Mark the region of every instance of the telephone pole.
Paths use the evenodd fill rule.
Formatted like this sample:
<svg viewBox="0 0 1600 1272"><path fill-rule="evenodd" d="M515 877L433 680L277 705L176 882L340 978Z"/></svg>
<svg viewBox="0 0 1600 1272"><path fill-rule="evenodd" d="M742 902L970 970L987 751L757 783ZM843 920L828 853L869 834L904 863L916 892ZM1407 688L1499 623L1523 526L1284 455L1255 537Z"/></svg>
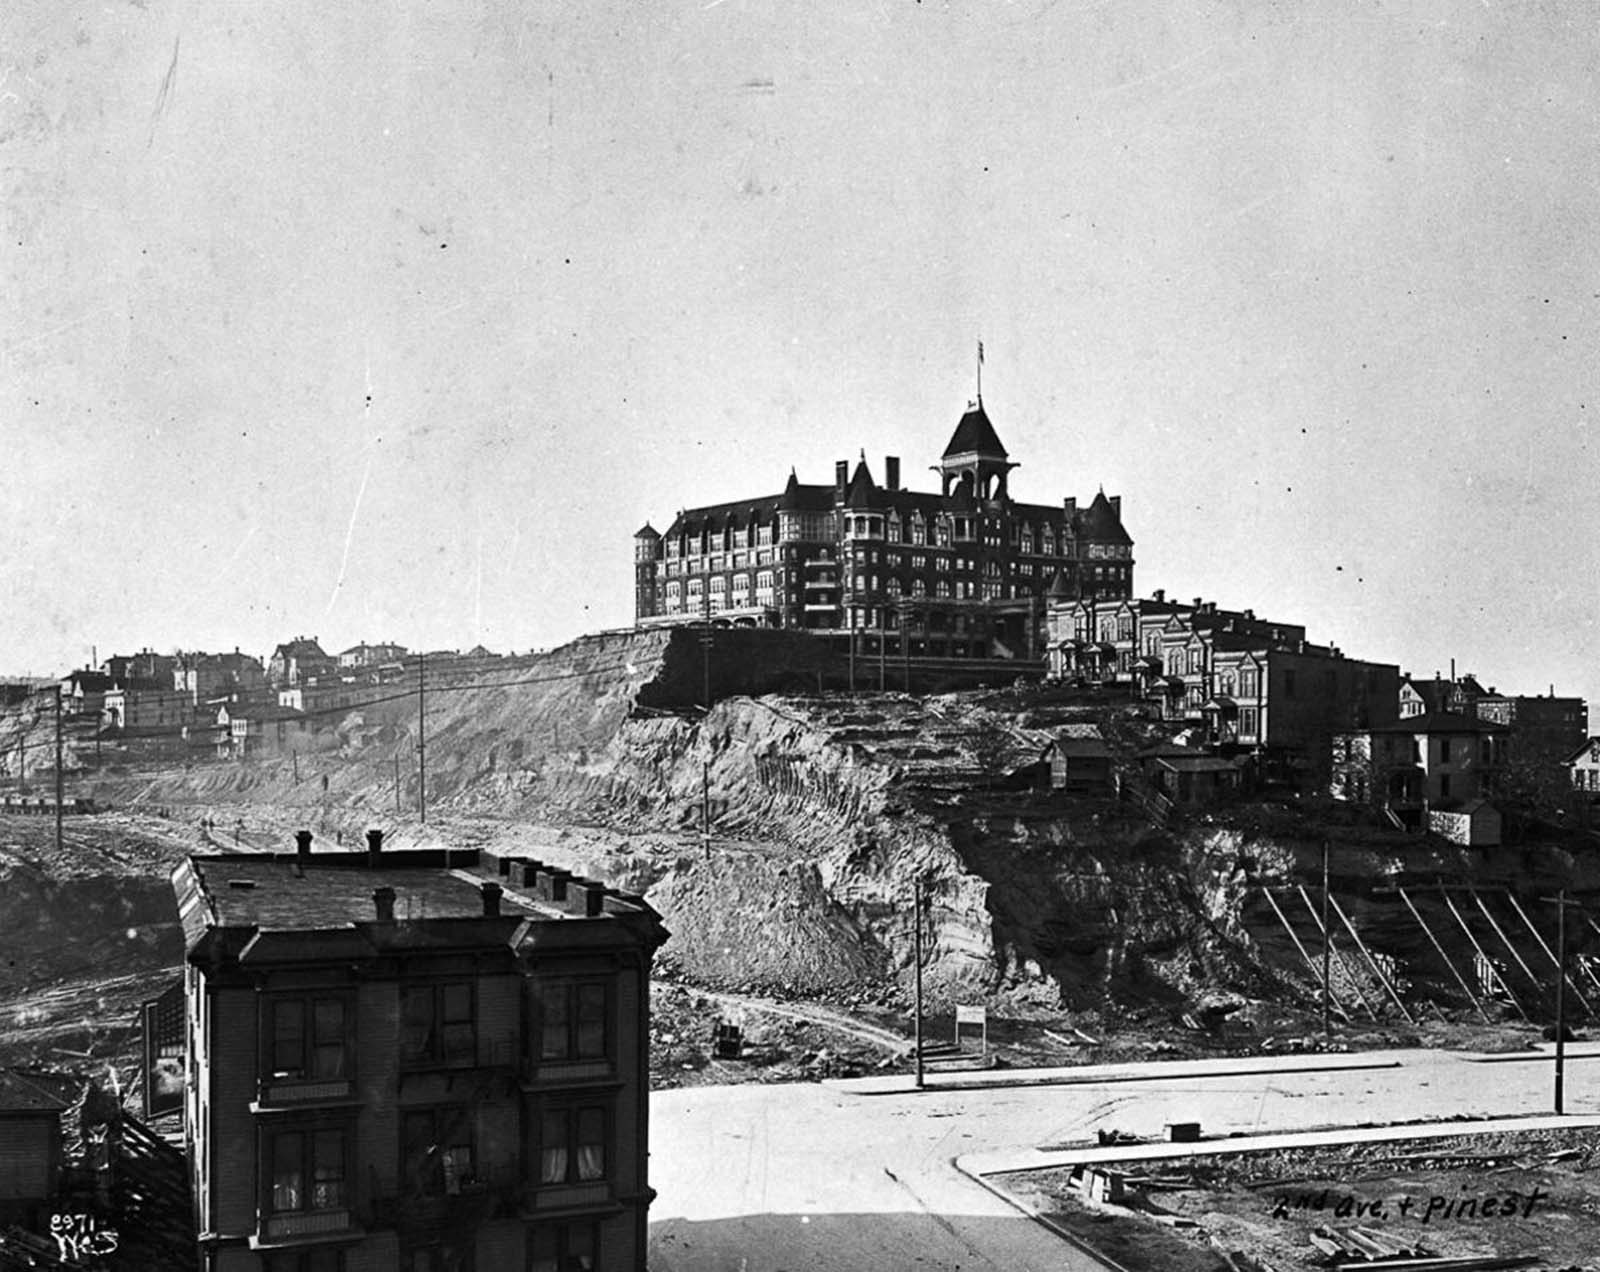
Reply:
<svg viewBox="0 0 1600 1272"><path fill-rule="evenodd" d="M1558 908L1557 957L1558 971L1556 988L1555 1059L1553 1104L1555 1114L1564 1114L1564 1082L1566 1027L1565 990L1567 959L1566 928L1566 909L1579 903L1567 900L1567 891L1563 887L1554 898L1543 898L1546 902L1556 904Z"/></svg>
<svg viewBox="0 0 1600 1272"><path fill-rule="evenodd" d="M57 682L54 695L55 722L55 844L58 855L63 850L63 743L62 720L62 695L61 686Z"/></svg>
<svg viewBox="0 0 1600 1272"><path fill-rule="evenodd" d="M922 967L922 893L920 875L914 881L914 1032L915 1058L915 1087L920 1090L924 1087Z"/></svg>
<svg viewBox="0 0 1600 1272"><path fill-rule="evenodd" d="M419 652L418 659L418 738L417 742L419 777L418 801L419 817L422 824L426 824L426 774L425 751L425 655Z"/></svg>
<svg viewBox="0 0 1600 1272"><path fill-rule="evenodd" d="M1322 1023L1324 1036L1331 1036L1331 1005L1330 982L1331 932L1329 925L1329 866L1330 844L1325 838L1322 845L1322 903L1321 922L1323 937L1322 980Z"/></svg>

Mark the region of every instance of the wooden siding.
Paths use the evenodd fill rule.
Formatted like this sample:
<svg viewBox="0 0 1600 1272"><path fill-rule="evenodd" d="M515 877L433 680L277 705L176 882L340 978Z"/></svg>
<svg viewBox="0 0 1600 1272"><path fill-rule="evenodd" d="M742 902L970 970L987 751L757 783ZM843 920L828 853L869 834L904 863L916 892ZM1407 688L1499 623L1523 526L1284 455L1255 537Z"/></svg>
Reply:
<svg viewBox="0 0 1600 1272"><path fill-rule="evenodd" d="M213 991L209 1026L211 1107L210 1136L214 1151L210 1172L213 1184L211 1229L221 1234L242 1235L254 1231L257 1202L257 1141L255 1119L249 1108L257 1093L258 1031L256 992L248 988L224 988Z"/></svg>
<svg viewBox="0 0 1600 1272"><path fill-rule="evenodd" d="M36 1114L12 1114L0 1118L0 1201L42 1200L54 1193L54 1175L60 1159L60 1122L54 1113L43 1112Z"/></svg>

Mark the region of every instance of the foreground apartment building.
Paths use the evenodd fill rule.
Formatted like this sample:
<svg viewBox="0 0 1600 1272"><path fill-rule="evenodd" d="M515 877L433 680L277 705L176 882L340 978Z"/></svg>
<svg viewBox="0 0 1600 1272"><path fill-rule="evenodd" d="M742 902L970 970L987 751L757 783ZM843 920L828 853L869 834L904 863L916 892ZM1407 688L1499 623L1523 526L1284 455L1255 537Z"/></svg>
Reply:
<svg viewBox="0 0 1600 1272"><path fill-rule="evenodd" d="M186 943L187 1058L185 1120L202 1266L210 1272L467 1272L644 1269L647 1228L648 988L652 956L667 934L644 902L536 862L465 851L385 851L375 831L366 852L311 853L311 834L302 831L295 853L195 856L172 876Z"/></svg>

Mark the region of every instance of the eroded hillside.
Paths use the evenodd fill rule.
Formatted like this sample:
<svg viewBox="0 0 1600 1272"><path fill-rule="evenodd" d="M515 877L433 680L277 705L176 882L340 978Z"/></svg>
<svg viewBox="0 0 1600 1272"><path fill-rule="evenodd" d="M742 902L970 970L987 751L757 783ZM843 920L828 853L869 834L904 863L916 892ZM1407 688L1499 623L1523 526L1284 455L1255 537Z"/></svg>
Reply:
<svg viewBox="0 0 1600 1272"><path fill-rule="evenodd" d="M1556 850L1488 858L1358 827L1331 827L1295 810L1195 817L1160 826L1109 788L1070 796L1050 791L1039 763L1052 737L1101 732L1124 765L1149 728L1124 710L1024 689L911 697L900 693L731 695L729 689L799 688L818 675L785 644L763 661L757 632L725 637L712 658L713 709L699 709L706 659L692 632L604 634L473 677L439 676L423 688L428 821L418 820L418 700L411 692L323 718L294 754L243 762L211 762L78 783L104 800L213 820L219 842L282 847L301 824L337 841L381 824L395 845L443 841L520 851L646 893L673 933L663 963L701 985L815 996L856 994L908 982L913 949L913 889L923 887L926 982L935 1006L982 993L1036 1006L1109 1011L1141 1003L1192 1012L1226 994L1308 1002L1314 995L1303 908L1280 920L1269 894L1314 878L1324 837L1332 840L1334 887L1420 990L1465 1004L1417 929L1402 929L1399 901L1375 894L1373 885L1467 875L1490 885L1539 875L1575 883L1583 868ZM1383 1015L1386 1000L1371 971L1352 954L1336 968L1352 1006L1364 994ZM1443 925L1442 901L1428 893L1419 906Z"/></svg>

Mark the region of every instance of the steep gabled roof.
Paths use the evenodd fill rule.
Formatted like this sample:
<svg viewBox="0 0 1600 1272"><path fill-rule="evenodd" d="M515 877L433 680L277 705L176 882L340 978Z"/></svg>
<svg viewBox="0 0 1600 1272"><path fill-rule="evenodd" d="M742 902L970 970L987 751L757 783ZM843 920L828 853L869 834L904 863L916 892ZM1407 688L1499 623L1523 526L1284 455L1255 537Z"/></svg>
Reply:
<svg viewBox="0 0 1600 1272"><path fill-rule="evenodd" d="M1077 530L1079 537L1086 540L1132 545L1132 541L1121 523L1119 516L1102 489L1096 496L1087 509L1081 514Z"/></svg>
<svg viewBox="0 0 1600 1272"><path fill-rule="evenodd" d="M850 508L863 509L874 507L877 488L863 457L858 463L846 492L845 505Z"/></svg>
<svg viewBox="0 0 1600 1272"><path fill-rule="evenodd" d="M943 453L943 458L964 454L975 453L1006 458L1007 452L999 439L980 401L963 415Z"/></svg>

